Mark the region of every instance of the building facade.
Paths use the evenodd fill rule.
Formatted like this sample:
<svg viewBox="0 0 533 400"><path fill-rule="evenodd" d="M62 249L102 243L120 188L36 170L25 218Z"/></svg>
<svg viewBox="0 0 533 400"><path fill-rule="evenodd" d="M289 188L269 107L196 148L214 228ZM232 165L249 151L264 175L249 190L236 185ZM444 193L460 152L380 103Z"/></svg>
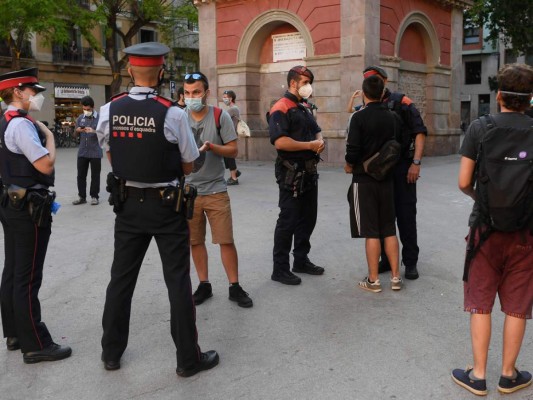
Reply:
<svg viewBox="0 0 533 400"><path fill-rule="evenodd" d="M231 89L237 93L237 104L252 130L252 136L240 142L241 157L254 160L267 160L275 158L275 150L269 143L265 115L273 101L281 97L286 89L286 73L292 66L300 64L308 66L315 75L313 100L318 107L318 121L327 140L327 148L321 157L328 163L342 163L344 159L346 125L349 117L345 109L354 90L361 87L363 69L369 65L381 65L389 75L389 89L403 91L414 101L421 112L429 131L425 154L440 155L453 153L458 150L460 133L460 88L463 17L463 10L472 3L468 0L242 0L195 0L199 11L200 33L200 68L209 77L212 95L219 102L224 90Z"/></svg>

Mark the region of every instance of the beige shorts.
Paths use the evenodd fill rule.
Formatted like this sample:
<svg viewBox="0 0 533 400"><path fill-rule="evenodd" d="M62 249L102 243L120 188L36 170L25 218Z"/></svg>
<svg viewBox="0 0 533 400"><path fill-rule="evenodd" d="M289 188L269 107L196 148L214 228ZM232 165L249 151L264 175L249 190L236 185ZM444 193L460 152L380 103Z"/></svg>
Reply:
<svg viewBox="0 0 533 400"><path fill-rule="evenodd" d="M189 220L190 240L190 245L196 245L205 243L206 229L206 221L208 221L211 228L212 239L212 243L217 244L230 244L234 243L232 223L232 216L229 196L227 192L221 192L216 194L204 195L198 195L195 200L193 219Z"/></svg>

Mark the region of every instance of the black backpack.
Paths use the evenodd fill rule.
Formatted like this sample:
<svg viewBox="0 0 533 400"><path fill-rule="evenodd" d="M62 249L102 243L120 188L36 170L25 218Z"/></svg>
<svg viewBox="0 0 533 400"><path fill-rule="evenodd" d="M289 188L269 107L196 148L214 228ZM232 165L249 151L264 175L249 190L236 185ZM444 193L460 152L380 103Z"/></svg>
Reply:
<svg viewBox="0 0 533 400"><path fill-rule="evenodd" d="M405 95L399 92L392 92L387 100L387 107L398 115L402 122L400 134L396 139L401 145L401 156L405 158L412 158L414 154L414 139L410 127L410 116L409 111L402 107L402 101Z"/></svg>
<svg viewBox="0 0 533 400"><path fill-rule="evenodd" d="M533 126L526 128L516 128L509 126L498 126L490 115L485 115L480 118L482 133L478 147L474 177L476 200L479 210L471 229L463 280L467 277L468 263L493 231L514 232L528 227L533 230ZM474 239L478 235L479 243L474 247Z"/></svg>

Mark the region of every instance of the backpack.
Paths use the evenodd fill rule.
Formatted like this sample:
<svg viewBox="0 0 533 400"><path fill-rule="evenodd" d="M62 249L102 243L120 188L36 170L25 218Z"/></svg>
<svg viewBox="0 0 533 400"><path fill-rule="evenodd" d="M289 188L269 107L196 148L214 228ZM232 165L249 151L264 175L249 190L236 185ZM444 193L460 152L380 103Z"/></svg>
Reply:
<svg viewBox="0 0 533 400"><path fill-rule="evenodd" d="M467 250L463 280L466 281L469 263L481 246L494 231L513 232L529 227L533 230L533 126L528 128L514 128L510 126L498 126L490 115L485 115L480 118L482 133L478 147L474 177L474 186L479 213L472 225ZM476 236L480 237L478 243L474 247L474 241Z"/></svg>
<svg viewBox="0 0 533 400"><path fill-rule="evenodd" d="M409 112L402 105L402 101L405 96L403 93L397 92L392 92L387 100L387 107L398 115L402 122L400 133L396 139L401 145L401 155L405 158L412 158L414 154L414 142L409 122L410 118Z"/></svg>
<svg viewBox="0 0 533 400"><path fill-rule="evenodd" d="M489 226L493 231L512 232L524 229L533 215L533 127L523 129L506 126L498 126L490 115L480 117L483 134L478 147L475 176L476 182L475 188L479 206L481 222Z"/></svg>

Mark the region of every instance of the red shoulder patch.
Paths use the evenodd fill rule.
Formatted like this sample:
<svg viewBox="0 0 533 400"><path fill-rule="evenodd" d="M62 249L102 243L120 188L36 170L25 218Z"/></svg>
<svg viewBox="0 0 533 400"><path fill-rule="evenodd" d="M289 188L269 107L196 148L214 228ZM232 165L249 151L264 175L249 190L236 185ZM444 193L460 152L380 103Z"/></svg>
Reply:
<svg viewBox="0 0 533 400"><path fill-rule="evenodd" d="M411 99L404 95L402 99L401 103L407 105L407 106L413 103L413 101Z"/></svg>
<svg viewBox="0 0 533 400"><path fill-rule="evenodd" d="M112 96L110 101L115 101L128 95L128 93L126 92L122 92L124 93L120 93L114 96Z"/></svg>
<svg viewBox="0 0 533 400"><path fill-rule="evenodd" d="M19 110L12 110L10 111L6 111L4 114L4 116L7 122L9 123L13 118L20 117L26 118L32 122L34 122L34 121L29 115L20 113Z"/></svg>
<svg viewBox="0 0 533 400"><path fill-rule="evenodd" d="M173 102L163 97L159 96L155 96L154 99L168 108L172 106Z"/></svg>
<svg viewBox="0 0 533 400"><path fill-rule="evenodd" d="M270 114L273 114L274 112L279 111L283 113L287 113L288 110L292 108L297 107L297 104L293 101L285 97L283 97L274 104L270 111Z"/></svg>

